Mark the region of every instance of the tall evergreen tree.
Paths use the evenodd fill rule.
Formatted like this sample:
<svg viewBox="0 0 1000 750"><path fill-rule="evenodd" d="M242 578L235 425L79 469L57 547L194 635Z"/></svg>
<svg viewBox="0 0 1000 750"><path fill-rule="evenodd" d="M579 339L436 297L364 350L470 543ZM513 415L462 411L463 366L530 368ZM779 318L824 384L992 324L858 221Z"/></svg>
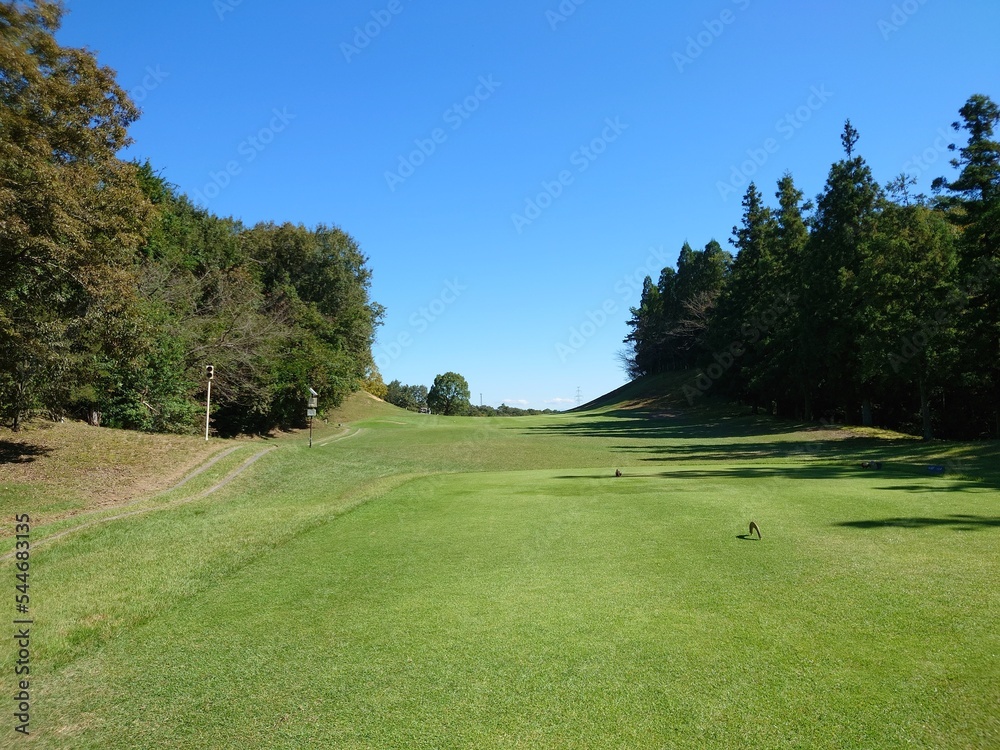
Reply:
<svg viewBox="0 0 1000 750"><path fill-rule="evenodd" d="M967 323L962 329L962 349L965 353L963 368L966 400L976 402L975 412L990 415L990 424L982 426L982 432L1000 435L1000 143L995 134L1000 121L1000 107L985 95L978 94L971 97L960 110L962 120L952 125L957 132L965 131L968 140L951 164L961 172L952 183L941 178L935 181L936 189L947 188L948 196L942 201L950 217L961 229L961 265L963 278L969 279Z"/></svg>
<svg viewBox="0 0 1000 750"><path fill-rule="evenodd" d="M820 365L824 375L818 389L826 409L835 412L842 411L852 417L861 406L862 422L867 425L872 423L871 398L872 384L861 377L860 348L862 294L858 281L862 266L869 257L868 243L872 235L877 207L881 191L863 157L854 156L859 135L848 120L841 138L846 157L832 166L823 193L818 196L812 234L807 248L805 313L807 339L813 343L810 354Z"/></svg>
<svg viewBox="0 0 1000 750"><path fill-rule="evenodd" d="M733 342L739 343L742 354L730 367L727 378L730 388L742 398L748 398L754 406L770 399L773 392L772 374L768 361L770 354L770 341L775 321L770 318L777 290L775 286L776 276L773 254L775 226L770 209L764 205L763 196L752 181L743 198L744 211L741 225L734 227L731 242L737 252L718 303L713 322L713 349L724 350Z"/></svg>
<svg viewBox="0 0 1000 750"><path fill-rule="evenodd" d="M876 230L871 240L869 256L858 277L863 299L861 316L860 359L863 380L874 385L883 398L895 400L902 409L899 419L908 420L905 394L917 393L920 412L919 428L925 440L933 437L931 402L949 380L957 355L955 334L965 311L955 285L958 262L954 231L943 216L922 204L901 203L885 200L879 212ZM904 174L892 185L898 200L908 180Z"/></svg>
<svg viewBox="0 0 1000 750"><path fill-rule="evenodd" d="M659 296L659 313L654 333L655 345L657 352L657 363L658 371L675 371L681 366L671 335L674 326L679 317L681 308L677 295L677 274L674 268L668 266L662 269L657 285Z"/></svg>
<svg viewBox="0 0 1000 750"><path fill-rule="evenodd" d="M624 340L632 349L630 364L634 372L643 375L655 374L660 371L661 354L663 343L660 333L663 327L663 311L658 287L653 283L651 277L647 276L644 280L639 307L630 309L632 316L627 323L631 330Z"/></svg>
<svg viewBox="0 0 1000 750"><path fill-rule="evenodd" d="M684 252L690 249L686 242L679 259L675 287L680 308L677 319L671 330L681 362L690 367L704 360L711 350L710 335L711 320L720 294L727 278L733 257L713 238L702 251Z"/></svg>
<svg viewBox="0 0 1000 750"><path fill-rule="evenodd" d="M803 204L803 193L797 189L791 174L787 173L778 181L778 208L775 213L775 231L772 255L777 276L776 287L790 307L777 321L773 338L773 366L777 374L778 392L775 397L781 414L797 414L808 420L812 420L812 399L814 384L819 381L817 352L811 352L803 310L806 282L805 263L809 232L804 213L811 206Z"/></svg>

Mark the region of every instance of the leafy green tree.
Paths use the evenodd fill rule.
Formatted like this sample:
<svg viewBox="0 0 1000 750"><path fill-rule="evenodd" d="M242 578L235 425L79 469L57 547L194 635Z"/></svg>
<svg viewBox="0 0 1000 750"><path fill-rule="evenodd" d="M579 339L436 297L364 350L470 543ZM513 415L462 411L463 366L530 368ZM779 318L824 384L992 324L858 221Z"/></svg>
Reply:
<svg viewBox="0 0 1000 750"><path fill-rule="evenodd" d="M388 388L383 379L377 367L373 364L371 369L363 381L362 388L367 392L383 400L387 400L388 392Z"/></svg>
<svg viewBox="0 0 1000 750"><path fill-rule="evenodd" d="M240 234L240 245L249 263L255 267L270 309L286 319L295 333L277 344L271 389L270 417L280 425L301 423L306 390L313 386L320 394L320 409L339 404L347 394L359 388L374 364L371 355L371 346L384 312L382 306L370 300L368 292L371 276L366 259L353 239L342 230L321 225L314 230L298 225L260 224Z"/></svg>
<svg viewBox="0 0 1000 750"><path fill-rule="evenodd" d="M451 371L436 376L427 396L428 404L433 412L448 415L462 415L469 409L470 390L466 379L457 373Z"/></svg>
<svg viewBox="0 0 1000 750"><path fill-rule="evenodd" d="M16 428L33 408L61 409L68 390L86 386L95 373L112 371L137 348L129 322L137 316L133 254L142 243L150 216L149 205L139 186L136 167L118 160L116 153L130 143L127 130L139 113L108 68L99 66L91 52L59 46L55 39L64 11L60 3L40 1L0 4L0 216L0 397L6 416ZM113 331L103 325L114 320Z"/></svg>
<svg viewBox="0 0 1000 750"><path fill-rule="evenodd" d="M291 312L293 301L267 294L258 277L259 267L250 260L240 240L245 230L240 223L214 216L194 205L145 164L141 171L144 189L156 208L156 219L140 258L142 263L139 290L146 308L145 321L153 326L159 350L165 353L159 362L160 375L131 408L127 399L110 410L108 424L123 427L191 431L202 421L197 408L205 398L204 365L213 364L216 374L213 384L213 426L220 435L268 431L277 423L274 407L280 375L296 364L279 356L283 348L292 346L296 335ZM307 382L295 395L297 406L287 425L301 419ZM168 426L154 415L163 413L176 415ZM179 419L186 412L192 417L185 423ZM301 373L302 380L308 381L310 373ZM181 401L187 401L188 409L181 408Z"/></svg>
<svg viewBox="0 0 1000 750"><path fill-rule="evenodd" d="M397 379L388 384L386 400L395 405L408 410L415 411L427 406L428 388L422 385L405 385Z"/></svg>

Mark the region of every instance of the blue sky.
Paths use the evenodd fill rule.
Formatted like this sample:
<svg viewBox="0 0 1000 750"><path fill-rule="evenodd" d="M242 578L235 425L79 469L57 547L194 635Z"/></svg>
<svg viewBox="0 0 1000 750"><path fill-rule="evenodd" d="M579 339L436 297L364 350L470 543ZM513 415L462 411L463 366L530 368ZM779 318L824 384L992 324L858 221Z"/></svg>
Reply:
<svg viewBox="0 0 1000 750"><path fill-rule="evenodd" d="M946 149L959 108L973 92L1000 99L999 6L994 0L827 1L721 0L670 4L659 0L510 0L492 3L415 0L290 0L279 5L258 0L176 0L170 3L70 0L60 42L93 49L143 109L128 156L150 161L171 181L214 213L244 220L339 225L358 240L374 273L372 297L388 309L374 352L385 379L429 385L436 374L453 369L468 378L475 402L561 408L596 397L626 382L616 357L644 276L674 263L684 240L700 248L713 237L727 246L749 176L769 199L786 169L810 198L821 190L830 164L841 157L839 135L847 117L861 133L859 149L882 184L905 170L927 191L933 177L950 174Z"/></svg>

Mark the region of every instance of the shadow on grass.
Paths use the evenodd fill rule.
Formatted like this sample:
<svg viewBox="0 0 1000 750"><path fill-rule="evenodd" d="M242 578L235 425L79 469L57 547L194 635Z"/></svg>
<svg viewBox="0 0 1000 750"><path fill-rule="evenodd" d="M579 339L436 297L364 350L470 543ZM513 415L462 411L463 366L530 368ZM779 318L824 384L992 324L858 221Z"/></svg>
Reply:
<svg viewBox="0 0 1000 750"><path fill-rule="evenodd" d="M750 541L757 542L762 540L758 538L747 534L736 535L736 539L744 541Z"/></svg>
<svg viewBox="0 0 1000 750"><path fill-rule="evenodd" d="M936 527L951 527L959 531L974 531L986 528L1000 528L1000 517L991 517L968 515L951 515L943 518L923 517L901 518L892 518L880 520L854 521L834 524L839 527L850 528L865 530L887 528L899 528L920 529Z"/></svg>
<svg viewBox="0 0 1000 750"><path fill-rule="evenodd" d="M758 415L722 413L720 408L695 412L681 408L644 409L640 408L576 414L573 421L511 427L527 434L629 440L609 447L617 454L628 455L641 462L666 464L690 462L742 462L766 459L836 462L840 468L807 469L803 475L820 477L860 475L862 462L875 460L887 463L885 470L867 471L889 475L927 478L929 465L947 465L947 471L921 488L901 486L897 489L915 491L954 491L958 489L1000 489L1000 441L961 443L924 442L911 438L862 435L843 429ZM764 476L741 468L706 473L702 476ZM762 471L788 475L788 469Z"/></svg>
<svg viewBox="0 0 1000 750"><path fill-rule="evenodd" d="M927 484L893 485L877 487L875 489L879 490L894 491L902 491L915 493L936 492L943 492L958 489L969 491L989 492L991 489L983 485L954 478L944 477L941 484Z"/></svg>
<svg viewBox="0 0 1000 750"><path fill-rule="evenodd" d="M762 479L783 478L799 480L823 480L885 478L901 479L922 476L919 465L900 464L874 472L856 465L845 465L818 463L786 466L764 465L755 466L749 465L691 469L683 468L655 473L641 474L630 474L626 472L620 479L658 479L680 481L710 479ZM943 476L929 482L894 485L875 489L920 492L962 492L987 493L995 491L980 481ZM612 472L606 475L582 474L570 474L553 477L560 480L616 480Z"/></svg>
<svg viewBox="0 0 1000 750"><path fill-rule="evenodd" d="M52 452L51 448L25 443L13 442L4 440L0 440L0 464L20 464L32 462L38 458L48 455Z"/></svg>
<svg viewBox="0 0 1000 750"><path fill-rule="evenodd" d="M709 438L717 439L811 432L821 432L827 429L822 426L785 421L763 416L705 414L696 419L668 410L622 410L578 414L575 421L507 428L524 430L530 433L544 433L583 437L618 437L632 439L686 439Z"/></svg>

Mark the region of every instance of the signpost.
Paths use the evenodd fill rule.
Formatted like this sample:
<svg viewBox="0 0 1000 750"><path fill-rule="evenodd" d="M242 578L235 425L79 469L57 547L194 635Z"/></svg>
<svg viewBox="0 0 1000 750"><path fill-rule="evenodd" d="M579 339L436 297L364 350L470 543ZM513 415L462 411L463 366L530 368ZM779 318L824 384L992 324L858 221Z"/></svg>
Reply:
<svg viewBox="0 0 1000 750"><path fill-rule="evenodd" d="M214 366L208 364L205 369L208 383L207 388L206 419L205 438L207 442L209 438L210 409L212 381L214 377Z"/></svg>
<svg viewBox="0 0 1000 750"><path fill-rule="evenodd" d="M318 401L318 393L310 387L309 389L310 395L308 402L307 415L309 419L309 427L310 431L309 446L311 449L313 442L313 420L317 413Z"/></svg>

